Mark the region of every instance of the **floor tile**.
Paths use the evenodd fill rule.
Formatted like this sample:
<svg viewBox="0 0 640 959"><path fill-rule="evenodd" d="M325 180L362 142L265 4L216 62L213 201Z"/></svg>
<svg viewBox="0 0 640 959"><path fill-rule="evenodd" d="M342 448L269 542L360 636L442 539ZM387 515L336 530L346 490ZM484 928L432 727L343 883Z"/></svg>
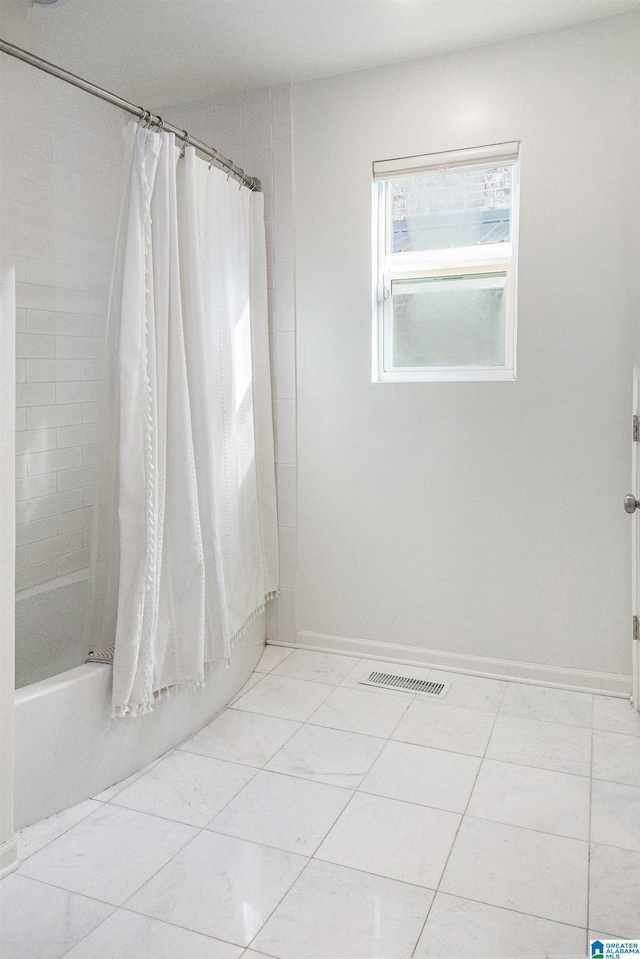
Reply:
<svg viewBox="0 0 640 959"><path fill-rule="evenodd" d="M396 675L400 675L420 679L426 679L430 674L431 670L427 668L364 659L358 661L352 670L340 684L345 687L363 689L372 688L361 684L361 680L366 679L372 671L386 672ZM412 691L392 689L383 690L390 695L398 696L413 699L414 695Z"/></svg>
<svg viewBox="0 0 640 959"><path fill-rule="evenodd" d="M113 784L92 798L97 801L108 802L139 778L170 754L174 750L169 751L151 762L146 766L122 780Z"/></svg>
<svg viewBox="0 0 640 959"><path fill-rule="evenodd" d="M70 947L83 938L112 912L112 907L88 898L23 877L14 873L0 881L0 954L3 959L59 959L66 954Z"/></svg>
<svg viewBox="0 0 640 959"><path fill-rule="evenodd" d="M339 957L358 959L410 957L434 894L429 890L327 863L312 860L309 865L252 943L252 948L285 959L335 959Z"/></svg>
<svg viewBox="0 0 640 959"><path fill-rule="evenodd" d="M243 946L248 945L307 863L307 858L207 831L201 833L128 901L126 908Z"/></svg>
<svg viewBox="0 0 640 959"><path fill-rule="evenodd" d="M455 673L434 669L429 672L429 679L434 682L450 683L451 687L442 701L448 705L455 705L490 712L497 712L503 699L508 683L459 673Z"/></svg>
<svg viewBox="0 0 640 959"><path fill-rule="evenodd" d="M599 696L594 696L593 728L605 731L640 736L640 714L627 699Z"/></svg>
<svg viewBox="0 0 640 959"><path fill-rule="evenodd" d="M424 929L414 954L415 958L454 956L458 959L490 955L496 959L519 959L523 957L579 957L585 954L586 930L456 897L442 893L437 893Z"/></svg>
<svg viewBox="0 0 640 959"><path fill-rule="evenodd" d="M593 779L592 790L591 836L593 842L634 850L640 853L640 787Z"/></svg>
<svg viewBox="0 0 640 959"><path fill-rule="evenodd" d="M618 940L627 938L621 935L609 933L604 933L592 930L588 930L588 939L593 940L598 939L603 941L610 940Z"/></svg>
<svg viewBox="0 0 640 959"><path fill-rule="evenodd" d="M223 760L261 767L280 749L300 726L297 722L243 712L234 708L226 710L184 744L180 749Z"/></svg>
<svg viewBox="0 0 640 959"><path fill-rule="evenodd" d="M245 765L240 765L185 751L175 751L114 798L114 804L196 826L203 827L244 787L255 774L255 769Z"/></svg>
<svg viewBox="0 0 640 959"><path fill-rule="evenodd" d="M640 786L640 738L635 736L604 732L593 730L593 778L623 783L630 785Z"/></svg>
<svg viewBox="0 0 640 959"><path fill-rule="evenodd" d="M272 672L264 677L264 679L236 702L234 708L291 720L304 722L330 694L331 687L324 684L279 676Z"/></svg>
<svg viewBox="0 0 640 959"><path fill-rule="evenodd" d="M490 758L580 775L588 776L590 772L591 731L585 728L513 717L499 714L486 753L487 758Z"/></svg>
<svg viewBox="0 0 640 959"><path fill-rule="evenodd" d="M261 682L266 673L255 671L237 693L230 701L229 705L232 705L247 692L260 682Z"/></svg>
<svg viewBox="0 0 640 959"><path fill-rule="evenodd" d="M467 811L471 816L542 831L572 838L589 840L589 828L590 780L586 777L577 776L531 767L485 759L478 776Z"/></svg>
<svg viewBox="0 0 640 959"><path fill-rule="evenodd" d="M591 713L594 731L590 913L591 938L637 937L640 894L640 717L625 700L269 645L258 667L238 695L237 708L227 709L187 743L100 794L18 834L22 867L0 883L0 955L6 959L216 959L334 959L338 956L409 958L419 936L415 958L487 955L505 956L581 956L585 950ZM374 669L451 683L446 699L439 701L396 690L380 690L358 683ZM441 882L426 924L422 927L440 876Z"/></svg>
<svg viewBox="0 0 640 959"><path fill-rule="evenodd" d="M470 796L481 761L475 757L397 742L389 742L372 768L361 784L361 790L390 798L406 801L459 813L463 813Z"/></svg>
<svg viewBox="0 0 640 959"><path fill-rule="evenodd" d="M195 835L196 830L192 827L122 808L105 806L28 859L20 868L20 874L90 896L115 905L121 904Z"/></svg>
<svg viewBox="0 0 640 959"><path fill-rule="evenodd" d="M476 819L466 816L462 823L440 886L440 891L568 924L587 928L588 843L511 826Z"/></svg>
<svg viewBox="0 0 640 959"><path fill-rule="evenodd" d="M355 658L307 650L295 650L292 655L274 669L273 674L294 679L305 680L334 685L339 685L353 669L359 661Z"/></svg>
<svg viewBox="0 0 640 959"><path fill-rule="evenodd" d="M64 959L239 959L242 948L154 919L119 909L68 954Z"/></svg>
<svg viewBox="0 0 640 959"><path fill-rule="evenodd" d="M269 672L281 663L285 659L291 655L295 651L290 647L285 647L273 645L267 645L258 664L255 668L255 672Z"/></svg>
<svg viewBox="0 0 640 959"><path fill-rule="evenodd" d="M383 739L305 724L273 758L267 765L267 769L337 786L356 788L370 768L385 744Z"/></svg>
<svg viewBox="0 0 640 959"><path fill-rule="evenodd" d="M639 934L640 916L640 852L613 848L608 846L592 843L591 848L590 883L590 923L597 928L608 928L616 930L616 935L627 938L637 938Z"/></svg>
<svg viewBox="0 0 640 959"><path fill-rule="evenodd" d="M363 687L359 689L339 687L322 703L307 722L313 724L386 738L390 736L410 703L408 699L391 696L380 690Z"/></svg>
<svg viewBox="0 0 640 959"><path fill-rule="evenodd" d="M528 719L586 727L591 727L592 709L592 694L512 682L508 684L501 708L501 715L508 715Z"/></svg>
<svg viewBox="0 0 640 959"><path fill-rule="evenodd" d="M18 857L21 862L78 823L102 807L102 803L92 800L87 800L39 822L20 830L16 835L18 847Z"/></svg>
<svg viewBox="0 0 640 959"><path fill-rule="evenodd" d="M348 802L352 795L350 790L262 770L208 825L211 830L309 856L312 855Z"/></svg>
<svg viewBox="0 0 640 959"><path fill-rule="evenodd" d="M463 707L436 702L428 702L413 700L391 737L395 740L480 756L484 754L495 720L495 713L476 710L471 712Z"/></svg>
<svg viewBox="0 0 640 959"><path fill-rule="evenodd" d="M449 812L357 792L316 853L316 858L413 884L436 889L460 823L460 816Z"/></svg>

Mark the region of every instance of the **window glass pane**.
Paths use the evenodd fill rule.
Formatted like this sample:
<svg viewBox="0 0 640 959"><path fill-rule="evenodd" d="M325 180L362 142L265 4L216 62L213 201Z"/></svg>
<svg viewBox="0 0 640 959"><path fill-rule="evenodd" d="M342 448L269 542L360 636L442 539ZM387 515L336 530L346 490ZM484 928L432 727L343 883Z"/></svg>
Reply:
<svg viewBox="0 0 640 959"><path fill-rule="evenodd" d="M445 249L506 242L510 240L510 211L512 187L512 165L462 170L400 179L390 180L391 210L391 253Z"/></svg>
<svg viewBox="0 0 640 959"><path fill-rule="evenodd" d="M392 342L392 368L414 367L471 366L505 366L505 321L506 273L496 273L393 280L391 289L393 325Z"/></svg>

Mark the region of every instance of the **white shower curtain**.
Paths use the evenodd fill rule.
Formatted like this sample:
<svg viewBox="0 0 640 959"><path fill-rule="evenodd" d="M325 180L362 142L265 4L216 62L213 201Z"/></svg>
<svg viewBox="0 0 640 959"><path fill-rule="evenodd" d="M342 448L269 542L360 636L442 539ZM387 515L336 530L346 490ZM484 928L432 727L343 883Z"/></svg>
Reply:
<svg viewBox="0 0 640 959"><path fill-rule="evenodd" d="M102 463L98 481L92 564L92 635L99 631L105 646L115 630L113 709L116 716L148 711L160 690L203 681L206 664L216 659L228 661L233 642L277 588L277 530L266 299L266 261L262 194L251 193L197 157L192 147L180 159L173 136L129 125L128 174L111 295L107 349L106 411Z"/></svg>

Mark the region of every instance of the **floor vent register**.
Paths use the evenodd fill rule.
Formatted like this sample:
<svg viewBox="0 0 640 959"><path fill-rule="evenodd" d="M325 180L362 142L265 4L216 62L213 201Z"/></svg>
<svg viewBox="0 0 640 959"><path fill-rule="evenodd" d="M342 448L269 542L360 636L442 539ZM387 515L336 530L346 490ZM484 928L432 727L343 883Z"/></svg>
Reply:
<svg viewBox="0 0 640 959"><path fill-rule="evenodd" d="M360 680L361 684L383 688L389 688L403 690L415 693L425 694L431 697L444 697L452 684L431 681L376 671L372 671L366 679Z"/></svg>

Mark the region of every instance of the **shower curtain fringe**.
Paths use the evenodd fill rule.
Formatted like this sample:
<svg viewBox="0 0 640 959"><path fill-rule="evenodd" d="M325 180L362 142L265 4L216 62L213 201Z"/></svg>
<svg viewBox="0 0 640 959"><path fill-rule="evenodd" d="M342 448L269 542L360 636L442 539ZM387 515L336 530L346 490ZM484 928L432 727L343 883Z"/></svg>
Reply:
<svg viewBox="0 0 640 959"><path fill-rule="evenodd" d="M155 691L151 699L135 705L128 704L118 707L113 707L111 711L111 718L131 718L153 712L153 705L159 701L167 699L184 692L206 688L206 683L204 679L200 681L191 681L180 683ZM264 602L254 610L245 623L235 634L231 639L230 646L232 650L236 643L245 633L258 616L265 612L267 603L278 598L281 590L277 589L266 594ZM213 660L205 663L204 669L205 673L211 671L217 663L224 661L225 668L230 668L230 655L223 660Z"/></svg>

